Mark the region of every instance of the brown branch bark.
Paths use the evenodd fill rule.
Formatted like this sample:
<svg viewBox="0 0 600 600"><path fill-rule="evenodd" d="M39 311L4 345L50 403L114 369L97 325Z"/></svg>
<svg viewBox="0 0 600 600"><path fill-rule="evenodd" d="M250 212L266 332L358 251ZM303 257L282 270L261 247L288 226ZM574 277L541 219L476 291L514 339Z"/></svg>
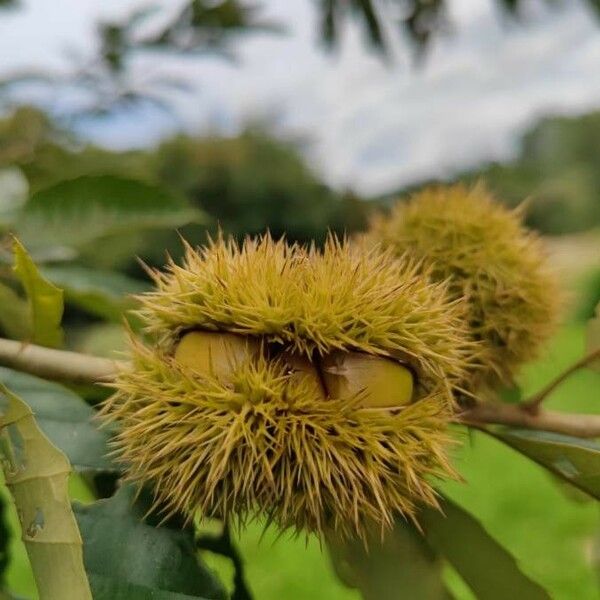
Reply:
<svg viewBox="0 0 600 600"><path fill-rule="evenodd" d="M553 432L584 438L600 437L600 415L567 413L539 410L534 413L523 405L504 404L499 402L486 402L478 404L459 415L457 421L467 425L480 426L492 424L506 425Z"/></svg>
<svg viewBox="0 0 600 600"><path fill-rule="evenodd" d="M17 341L0 338L0 365L8 367L47 379L59 381L67 381L75 383L97 383L108 382L114 379L120 368L124 367L128 363L74 352L52 349Z"/></svg>

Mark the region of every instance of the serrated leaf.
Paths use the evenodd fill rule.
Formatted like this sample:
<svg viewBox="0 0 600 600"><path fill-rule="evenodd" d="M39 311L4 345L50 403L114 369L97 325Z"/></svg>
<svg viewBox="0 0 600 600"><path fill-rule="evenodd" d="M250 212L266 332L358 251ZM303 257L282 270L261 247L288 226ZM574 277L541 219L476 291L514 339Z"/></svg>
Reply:
<svg viewBox="0 0 600 600"><path fill-rule="evenodd" d="M509 598L521 598L529 600L550 600L549 594L538 584L533 581L522 572L513 556L491 536L473 516L450 500L446 499L442 504L443 513L433 509L425 509L419 517L425 536L431 547L442 555L454 568L478 598L489 600L505 600Z"/></svg>
<svg viewBox="0 0 600 600"><path fill-rule="evenodd" d="M329 536L327 543L333 566L338 578L349 587L358 589L365 600L396 600L410 590L410 597L422 600L444 600L448 598L442 576L442 563L440 558L434 553L414 526L398 519L392 531L388 531L382 543L378 528L370 534L367 541L368 551L363 540L340 540Z"/></svg>
<svg viewBox="0 0 600 600"><path fill-rule="evenodd" d="M5 480L17 508L24 542L35 578L40 600L93 600L83 564L82 542L70 504L68 492L68 478L71 468L65 455L52 444L37 425L32 412L28 405L15 394L2 385L0 389L0 452Z"/></svg>
<svg viewBox="0 0 600 600"><path fill-rule="evenodd" d="M53 444L66 454L73 468L79 472L92 472L96 471L117 472L117 467L107 456L108 450L109 430L98 428L99 423L95 422L95 411L73 392L61 385L5 368L0 368L0 382L16 393L31 409L41 430Z"/></svg>
<svg viewBox="0 0 600 600"><path fill-rule="evenodd" d="M62 290L51 283L44 278L22 244L15 238L13 245L13 249L15 260L14 271L25 290L29 307L31 330L31 341L44 346L59 347L63 344L64 335L61 324L64 307L63 294Z"/></svg>
<svg viewBox="0 0 600 600"><path fill-rule="evenodd" d="M488 433L539 464L570 484L596 498L600 500L600 444L593 441L550 432L504 428L496 430L489 430Z"/></svg>
<svg viewBox="0 0 600 600"><path fill-rule="evenodd" d="M588 322L587 329L587 339L586 350L588 354L600 349L600 304L598 304L595 311L596 316ZM594 361L589 364L590 368L600 371L600 357L598 360Z"/></svg>
<svg viewBox="0 0 600 600"><path fill-rule="evenodd" d="M143 521L152 502L143 494L135 500L135 489L129 485L123 485L112 498L101 500L86 506L76 504L74 508L84 542L84 562L90 578L95 600L131 600L135 598L152 598L158 600L176 600L204 598L210 600L225 600L226 594L225 589L208 568L198 559L192 531L178 527L154 526Z"/></svg>
<svg viewBox="0 0 600 600"><path fill-rule="evenodd" d="M124 312L133 307L133 302L129 295L138 294L147 290L149 286L145 283L131 278L118 272L87 268L73 265L63 266L44 267L41 272L51 281L63 289L68 302L89 313L113 321L122 321Z"/></svg>
<svg viewBox="0 0 600 600"><path fill-rule="evenodd" d="M156 228L171 228L202 220L202 214L190 206L184 198L173 194L160 187L116 176L85 176L63 182L40 191L33 195L23 209L15 225L15 230L20 239L35 253L38 249L59 248L79 249L92 244L97 240L117 234L130 235L142 230Z"/></svg>

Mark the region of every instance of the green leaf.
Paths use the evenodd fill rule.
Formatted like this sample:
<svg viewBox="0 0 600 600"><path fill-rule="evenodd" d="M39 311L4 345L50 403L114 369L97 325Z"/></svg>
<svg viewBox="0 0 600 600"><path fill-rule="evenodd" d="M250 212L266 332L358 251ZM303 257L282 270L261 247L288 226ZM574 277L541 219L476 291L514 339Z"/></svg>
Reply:
<svg viewBox="0 0 600 600"><path fill-rule="evenodd" d="M20 169L16 167L0 168L0 224L5 225L12 223L25 203L29 193L29 185L27 180Z"/></svg>
<svg viewBox="0 0 600 600"><path fill-rule="evenodd" d="M38 249L57 248L69 248L78 250L99 240L119 233L129 236L141 230L156 228L172 228L203 219L201 213L189 206L186 200L159 187L134 180L113 176L84 176L71 180L62 182L38 192L32 196L22 211L15 225L16 235L35 253Z"/></svg>
<svg viewBox="0 0 600 600"><path fill-rule="evenodd" d="M15 261L14 272L24 287L27 297L30 313L32 342L49 347L58 347L62 345L64 336L61 326L61 322L64 308L63 291L42 277L37 267L21 243L15 238L13 246Z"/></svg>
<svg viewBox="0 0 600 600"><path fill-rule="evenodd" d="M13 595L11 592L3 590L1 591L0 592L0 600L30 600L30 599L19 596Z"/></svg>
<svg viewBox="0 0 600 600"><path fill-rule="evenodd" d="M157 600L168 600L200 598L219 600L226 598L225 589L208 568L198 559L192 530L179 527L172 528L165 526L158 527L143 520L152 503L143 492L137 500L135 490L131 485L123 485L112 498L98 501L86 506L76 504L74 508L84 542L84 560L96 600L126 600L151 598Z"/></svg>
<svg viewBox="0 0 600 600"><path fill-rule="evenodd" d="M94 594L94 600L192 600L196 600L204 598L200 596L195 596L162 590L158 592L153 588L142 585L134 584L127 581L119 580L118 581L111 577L91 573L88 577Z"/></svg>
<svg viewBox="0 0 600 600"><path fill-rule="evenodd" d="M4 496L0 494L0 600L2 597L2 593L5 592L6 580L6 574L9 564L9 549L11 538L11 531L8 522L6 500Z"/></svg>
<svg viewBox="0 0 600 600"><path fill-rule="evenodd" d="M367 540L368 551L362 539L342 540L331 537L327 538L327 544L335 572L340 580L349 587L357 588L365 600L396 600L401 597L412 598L423 600L443 600L449 598L444 586L441 559L429 547L423 537L412 524L397 519L393 530L387 533L382 544L379 530L370 533Z"/></svg>
<svg viewBox="0 0 600 600"><path fill-rule="evenodd" d="M13 339L22 340L26 340L30 339L31 331L30 315L28 302L20 297L13 289L4 284L0 283L0 305L2 308L0 311L0 327L5 335Z"/></svg>
<svg viewBox="0 0 600 600"><path fill-rule="evenodd" d="M134 303L129 296L133 294L138 294L149 289L148 284L131 278L118 272L94 269L71 265L46 267L41 270L44 276L64 290L66 301L89 313L108 320L121 321L125 311L133 307Z"/></svg>
<svg viewBox="0 0 600 600"><path fill-rule="evenodd" d="M587 329L587 352L588 354L600 349L600 304L598 304L595 311L596 316L588 322ZM589 364L589 366L594 369L600 371L600 359L599 359Z"/></svg>
<svg viewBox="0 0 600 600"><path fill-rule="evenodd" d="M109 430L98 428L94 410L68 389L58 384L4 368L0 368L0 383L12 390L29 406L35 415L38 426L51 442L66 454L73 468L79 472L94 472L98 471L117 472L117 467L107 456L108 450Z"/></svg>
<svg viewBox="0 0 600 600"><path fill-rule="evenodd" d="M489 600L523 599L532 600L551 600L547 592L521 572L513 556L493 538L473 516L447 498L442 505L443 513L432 509L424 510L419 519L424 531L426 539L433 548L447 559L478 598Z"/></svg>
<svg viewBox="0 0 600 600"><path fill-rule="evenodd" d="M31 564L40 598L44 599L79 600L92 600L91 594L83 563L82 542L71 507L68 492L68 479L71 468L65 455L52 444L36 424L31 409L15 394L2 385L0 391L0 453L5 479L16 506L19 517L23 539Z"/></svg>
<svg viewBox="0 0 600 600"><path fill-rule="evenodd" d="M550 432L504 428L497 430L489 430L488 433L539 464L570 484L596 498L600 500L600 444L592 441Z"/></svg>

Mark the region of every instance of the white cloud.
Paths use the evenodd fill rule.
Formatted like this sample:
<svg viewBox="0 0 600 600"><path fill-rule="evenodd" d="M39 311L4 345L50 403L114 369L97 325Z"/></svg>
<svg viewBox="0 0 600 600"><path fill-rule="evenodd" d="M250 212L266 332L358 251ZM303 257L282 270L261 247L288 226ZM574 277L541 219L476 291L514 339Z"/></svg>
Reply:
<svg viewBox="0 0 600 600"><path fill-rule="evenodd" d="M509 157L515 152L519 130L545 113L584 111L600 105L600 30L579 2L567 2L562 9L550 10L532 2L527 20L518 24L499 17L489 0L451 0L451 15L455 25L452 34L436 41L424 66L412 65L406 44L400 39L395 43L395 59L390 66L366 51L357 27L348 27L341 50L333 56L319 50L317 25L312 0L267 0L268 14L287 23L291 35L248 37L239 44L240 65L233 65L216 58L201 60L139 59L138 72L143 75L152 69L184 74L194 81L199 91L192 96L179 96L175 101L179 122L147 111L123 115L108 122L86 125L86 133L96 140L117 147L148 143L177 126L194 132L210 128L232 133L250 117L276 117L282 129L308 135L311 140L309 158L331 183L339 187L354 187L366 194L383 193L402 184L429 177L442 177L484 161ZM127 1L61 0L59 11L51 0L32 0L24 13L0 18L0 71L28 64L51 66L60 64L57 53L67 43L85 48L91 38L93 18L118 14L140 3Z"/></svg>

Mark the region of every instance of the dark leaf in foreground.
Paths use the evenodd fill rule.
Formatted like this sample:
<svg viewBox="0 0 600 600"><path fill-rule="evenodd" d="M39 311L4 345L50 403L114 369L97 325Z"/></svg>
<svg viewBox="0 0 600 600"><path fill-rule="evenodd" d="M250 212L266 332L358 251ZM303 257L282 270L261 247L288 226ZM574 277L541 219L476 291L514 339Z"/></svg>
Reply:
<svg viewBox="0 0 600 600"><path fill-rule="evenodd" d="M95 600L189 600L201 598L208 600L225 600L226 593L222 585L214 575L198 558L192 530L188 528L182 529L179 524L173 527L148 522L145 517L152 502L143 493L137 500L135 490L132 486L122 486L112 498L85 506L77 504L74 509L84 543L84 561Z"/></svg>
<svg viewBox="0 0 600 600"><path fill-rule="evenodd" d="M560 478L597 499L600 499L600 444L592 441L550 432L504 428L486 432L547 469Z"/></svg>
<svg viewBox="0 0 600 600"><path fill-rule="evenodd" d="M50 441L66 455L75 471L81 472L116 471L116 466L106 455L108 451L107 443L109 438L109 431L98 428L99 423L94 420L95 411L73 392L61 385L5 368L0 368L0 382L21 398L33 411L37 424Z"/></svg>

